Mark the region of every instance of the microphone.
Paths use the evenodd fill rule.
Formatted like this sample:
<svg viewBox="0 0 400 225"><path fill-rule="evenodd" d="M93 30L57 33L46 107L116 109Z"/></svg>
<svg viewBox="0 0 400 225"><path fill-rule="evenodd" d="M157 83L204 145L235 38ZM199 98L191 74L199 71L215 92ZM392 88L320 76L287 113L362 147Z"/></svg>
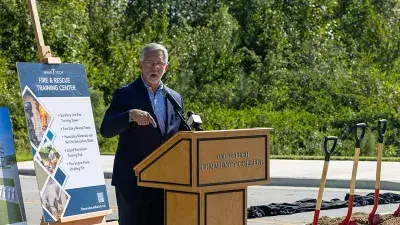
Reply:
<svg viewBox="0 0 400 225"><path fill-rule="evenodd" d="M176 100L170 93L170 92L164 89L163 88L164 92L163 92L165 97L167 98L174 108L175 111L181 111L183 110L181 106Z"/></svg>
<svg viewBox="0 0 400 225"><path fill-rule="evenodd" d="M190 118L187 121L187 125L188 123L189 127L193 128L197 131L201 131L203 130L200 126L202 123L202 121L199 115L194 114L194 112L192 111L188 111L187 116Z"/></svg>
<svg viewBox="0 0 400 225"><path fill-rule="evenodd" d="M184 126L187 131L191 131L191 129L189 125L186 122L184 118L183 112L183 108L182 107L170 93L170 92L165 89L165 88L161 90L163 90L163 94L168 100L172 105L175 112L177 114L181 121L184 125Z"/></svg>

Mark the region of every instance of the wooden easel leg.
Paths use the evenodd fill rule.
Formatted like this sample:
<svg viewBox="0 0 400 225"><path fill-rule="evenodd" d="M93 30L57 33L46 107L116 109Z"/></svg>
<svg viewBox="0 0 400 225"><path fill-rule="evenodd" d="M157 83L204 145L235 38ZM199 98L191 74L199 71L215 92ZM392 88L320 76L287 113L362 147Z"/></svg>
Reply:
<svg viewBox="0 0 400 225"><path fill-rule="evenodd" d="M44 63L53 64L60 64L62 60L58 57L53 57L51 52L50 47L45 45L43 36L40 23L39 18L37 7L36 0L27 0L28 4L28 8L31 16L31 19L34 31L35 37L36 42L40 59L40 62Z"/></svg>
<svg viewBox="0 0 400 225"><path fill-rule="evenodd" d="M102 217L89 218L85 219L67 222L59 222L51 223L51 225L117 225L119 224L118 221L107 222L105 217L104 216ZM40 223L40 225L48 225L50 224L45 222L43 216Z"/></svg>
<svg viewBox="0 0 400 225"><path fill-rule="evenodd" d="M47 225L49 224L44 221L44 217L42 217L41 220L40 225Z"/></svg>

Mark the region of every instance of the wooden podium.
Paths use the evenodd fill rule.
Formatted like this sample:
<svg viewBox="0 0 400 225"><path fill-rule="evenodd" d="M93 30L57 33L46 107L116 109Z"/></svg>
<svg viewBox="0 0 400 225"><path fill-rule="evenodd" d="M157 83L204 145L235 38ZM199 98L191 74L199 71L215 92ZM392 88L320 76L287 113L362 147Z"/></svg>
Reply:
<svg viewBox="0 0 400 225"><path fill-rule="evenodd" d="M138 185L165 189L165 225L247 225L247 186L266 184L270 183L270 165L269 161L270 149L270 134L271 128L258 128L256 129L249 129L218 131L190 131L180 132L176 134L140 163L133 168L138 179Z"/></svg>

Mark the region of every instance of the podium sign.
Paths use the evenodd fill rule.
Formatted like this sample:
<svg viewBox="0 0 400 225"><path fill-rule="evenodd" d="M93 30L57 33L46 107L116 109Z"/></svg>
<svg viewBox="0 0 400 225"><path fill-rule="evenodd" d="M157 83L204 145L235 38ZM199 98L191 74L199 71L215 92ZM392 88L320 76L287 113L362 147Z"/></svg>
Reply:
<svg viewBox="0 0 400 225"><path fill-rule="evenodd" d="M268 173L266 165L267 161L267 136L259 135L261 136L249 136L245 138L241 137L211 138L207 138L197 139L198 151L198 185L199 187L217 185L236 183L260 181L264 181L268 179L267 174Z"/></svg>

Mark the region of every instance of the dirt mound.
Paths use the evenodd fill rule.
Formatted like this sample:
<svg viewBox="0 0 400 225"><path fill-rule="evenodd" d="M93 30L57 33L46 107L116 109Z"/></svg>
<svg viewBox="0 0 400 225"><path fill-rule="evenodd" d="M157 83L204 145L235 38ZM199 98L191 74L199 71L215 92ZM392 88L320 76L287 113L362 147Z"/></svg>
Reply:
<svg viewBox="0 0 400 225"><path fill-rule="evenodd" d="M384 225L400 225L400 217L395 217L391 214L389 215L380 215L381 223L379 224ZM333 218L324 216L318 219L318 225L336 225L343 221L344 217L337 217ZM369 225L368 219L369 215L369 214L365 213L354 213L350 219L356 221L358 225ZM311 225L312 223L308 224Z"/></svg>

